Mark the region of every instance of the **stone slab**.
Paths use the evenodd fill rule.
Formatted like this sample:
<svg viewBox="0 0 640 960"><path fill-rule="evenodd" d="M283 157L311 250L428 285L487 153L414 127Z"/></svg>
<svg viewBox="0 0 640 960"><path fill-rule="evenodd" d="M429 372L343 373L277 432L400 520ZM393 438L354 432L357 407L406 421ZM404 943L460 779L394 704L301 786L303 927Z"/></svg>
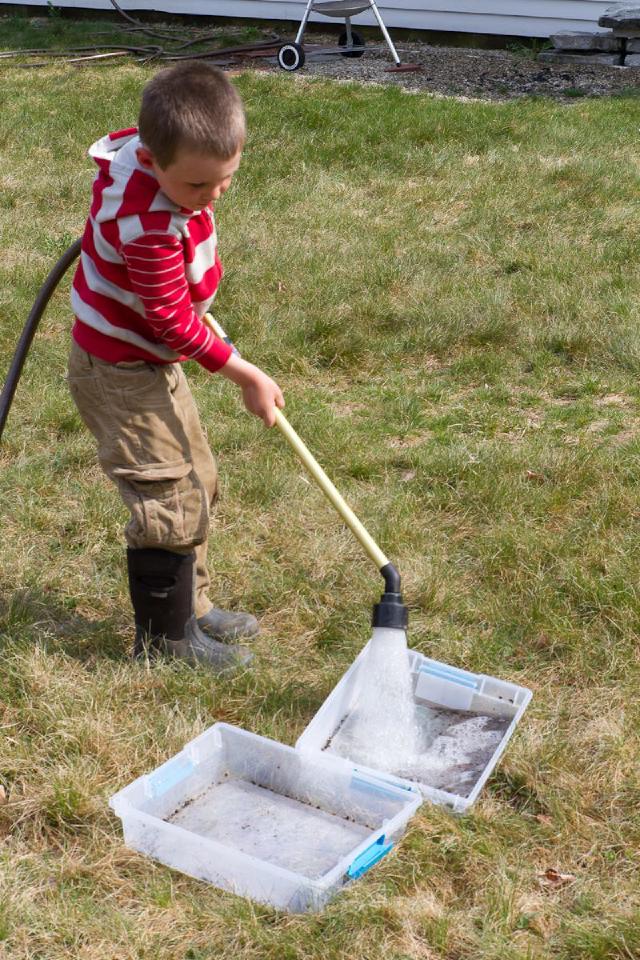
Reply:
<svg viewBox="0 0 640 960"><path fill-rule="evenodd" d="M594 32L584 31L561 31L551 36L551 40L555 49L565 50L617 52L621 49L621 38L616 36L610 31L598 31Z"/></svg>
<svg viewBox="0 0 640 960"><path fill-rule="evenodd" d="M640 5L636 4L616 4L606 9L600 17L598 21L599 26L607 27L640 29Z"/></svg>
<svg viewBox="0 0 640 960"><path fill-rule="evenodd" d="M560 50L554 50L552 51L544 51L539 54L537 59L542 62L550 63L592 65L619 66L621 62L621 58L620 54L608 53L591 53L567 52Z"/></svg>
<svg viewBox="0 0 640 960"><path fill-rule="evenodd" d="M625 57L624 67L628 67L636 68L640 67L640 53L635 53L629 54Z"/></svg>
<svg viewBox="0 0 640 960"><path fill-rule="evenodd" d="M640 38L634 38L627 41L626 49L627 53L631 54L640 53Z"/></svg>

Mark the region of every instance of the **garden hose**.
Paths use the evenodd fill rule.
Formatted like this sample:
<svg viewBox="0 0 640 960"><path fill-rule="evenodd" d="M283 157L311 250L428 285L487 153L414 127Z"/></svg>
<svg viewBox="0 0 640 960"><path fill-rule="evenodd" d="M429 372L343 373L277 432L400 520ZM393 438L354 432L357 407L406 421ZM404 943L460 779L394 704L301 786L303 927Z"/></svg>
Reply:
<svg viewBox="0 0 640 960"><path fill-rule="evenodd" d="M14 354L8 374L0 396L0 442L13 399L28 352L43 314L50 300L58 285L69 268L79 255L81 247L81 239L77 239L65 252L55 265L47 277L37 296L24 327Z"/></svg>

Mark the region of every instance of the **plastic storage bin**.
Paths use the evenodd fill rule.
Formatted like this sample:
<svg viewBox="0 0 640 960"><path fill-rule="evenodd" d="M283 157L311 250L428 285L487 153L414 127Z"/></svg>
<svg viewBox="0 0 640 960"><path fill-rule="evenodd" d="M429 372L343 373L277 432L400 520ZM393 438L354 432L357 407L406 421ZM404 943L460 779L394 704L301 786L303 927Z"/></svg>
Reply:
<svg viewBox="0 0 640 960"><path fill-rule="evenodd" d="M345 884L362 875L388 852L423 799L413 786L382 782L374 772L357 772L346 760L322 754L315 756L220 722L186 745L182 751L150 774L141 777L109 799L111 808L122 821L126 845L167 865L229 891L296 913L319 909Z"/></svg>
<svg viewBox="0 0 640 960"><path fill-rule="evenodd" d="M371 773L395 783L413 782L427 800L448 806L457 812L463 812L473 804L508 743L532 696L530 690L489 676L474 674L430 659L414 651L409 651L414 700L423 737L422 752L413 770L375 770L358 762L357 756L350 756L351 745L347 733L356 713L360 682L370 644L363 650L318 711L296 743L296 749L313 756L323 753L348 758L363 776Z"/></svg>

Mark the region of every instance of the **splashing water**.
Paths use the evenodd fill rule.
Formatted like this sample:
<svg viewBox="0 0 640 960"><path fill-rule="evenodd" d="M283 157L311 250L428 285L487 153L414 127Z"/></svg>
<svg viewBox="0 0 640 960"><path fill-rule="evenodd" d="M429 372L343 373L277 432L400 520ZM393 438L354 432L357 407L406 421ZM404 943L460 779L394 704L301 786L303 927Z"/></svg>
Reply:
<svg viewBox="0 0 640 960"><path fill-rule="evenodd" d="M372 767L390 770L410 766L414 763L420 747L420 730L416 714L406 636L404 630L375 628L364 663L361 668L362 681L357 703L341 729L339 738L335 739L333 750L341 755Z"/></svg>

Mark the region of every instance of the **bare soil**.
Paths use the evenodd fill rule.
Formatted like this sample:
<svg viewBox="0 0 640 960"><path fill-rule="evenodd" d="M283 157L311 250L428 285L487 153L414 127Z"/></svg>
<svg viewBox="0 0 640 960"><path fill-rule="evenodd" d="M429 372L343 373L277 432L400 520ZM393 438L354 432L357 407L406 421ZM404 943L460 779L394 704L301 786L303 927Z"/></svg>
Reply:
<svg viewBox="0 0 640 960"><path fill-rule="evenodd" d="M507 100L527 96L544 96L570 100L582 96L601 96L640 93L640 67L612 67L596 64L550 64L537 61L535 52L524 47L514 50L499 50L437 46L416 42L396 44L401 61L419 66L419 72L396 73L387 71L393 64L388 47L368 42L364 55L358 58L335 55L318 57L314 55L308 57L304 66L294 76L321 76L362 82L395 85L410 90L491 100ZM314 34L310 40L309 47L328 46L336 43L336 35L319 36ZM275 63L267 64L262 60L256 62L266 69L279 69Z"/></svg>

